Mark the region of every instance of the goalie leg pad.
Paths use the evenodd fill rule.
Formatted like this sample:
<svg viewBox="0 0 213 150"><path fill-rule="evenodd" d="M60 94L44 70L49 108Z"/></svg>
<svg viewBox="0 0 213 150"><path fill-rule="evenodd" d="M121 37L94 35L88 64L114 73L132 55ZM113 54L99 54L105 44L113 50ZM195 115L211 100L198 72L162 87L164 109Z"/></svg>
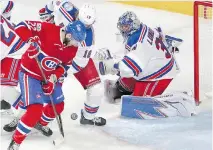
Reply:
<svg viewBox="0 0 213 150"><path fill-rule="evenodd" d="M195 114L196 114L196 107L194 98L186 94L182 93L176 93L172 94L167 94L160 96L154 97L150 97L130 96L122 96L122 103L121 116L130 117L130 118L147 119L153 119L170 117L177 116L189 117Z"/></svg>

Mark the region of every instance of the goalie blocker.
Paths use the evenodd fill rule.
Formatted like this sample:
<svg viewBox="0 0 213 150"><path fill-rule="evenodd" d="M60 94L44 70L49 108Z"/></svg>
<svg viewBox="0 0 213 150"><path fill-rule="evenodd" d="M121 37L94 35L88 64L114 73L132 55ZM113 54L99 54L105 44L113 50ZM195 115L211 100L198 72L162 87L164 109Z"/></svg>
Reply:
<svg viewBox="0 0 213 150"><path fill-rule="evenodd" d="M194 98L187 94L188 93L180 92L175 92L177 93L170 94L166 94L161 96L149 97L134 96L126 95L122 96L121 99L122 103L121 108L121 116L126 117L142 119L154 119L172 117L176 116L189 117L196 114L196 107L195 103Z"/></svg>

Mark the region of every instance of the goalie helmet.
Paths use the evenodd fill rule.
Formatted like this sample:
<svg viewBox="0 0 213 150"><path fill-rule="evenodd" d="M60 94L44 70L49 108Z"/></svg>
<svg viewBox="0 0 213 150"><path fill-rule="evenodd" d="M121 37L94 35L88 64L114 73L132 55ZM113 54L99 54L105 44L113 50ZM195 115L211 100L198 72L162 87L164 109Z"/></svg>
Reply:
<svg viewBox="0 0 213 150"><path fill-rule="evenodd" d="M134 33L134 32L140 28L140 21L134 12L128 11L126 12L121 16L120 16L118 20L117 27L124 38L126 38L130 35Z"/></svg>
<svg viewBox="0 0 213 150"><path fill-rule="evenodd" d="M95 21L96 17L96 10L94 6L90 4L85 3L79 10L79 12L78 17L81 22L85 24L86 27L90 27Z"/></svg>

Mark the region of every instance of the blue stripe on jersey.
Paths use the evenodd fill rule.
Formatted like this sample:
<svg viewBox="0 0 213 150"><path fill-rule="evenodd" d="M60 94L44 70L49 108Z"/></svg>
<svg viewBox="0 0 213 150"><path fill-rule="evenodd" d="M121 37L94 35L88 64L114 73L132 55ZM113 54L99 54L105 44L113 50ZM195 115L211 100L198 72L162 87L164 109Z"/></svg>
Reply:
<svg viewBox="0 0 213 150"><path fill-rule="evenodd" d="M26 23L22 21L23 22L18 23L15 27L15 29L20 28L18 27L24 26L28 28L27 24Z"/></svg>
<svg viewBox="0 0 213 150"><path fill-rule="evenodd" d="M131 69L134 74L135 77L137 73L136 72L134 68L132 67L130 67L132 66L128 64L125 59L122 59L122 62Z"/></svg>
<svg viewBox="0 0 213 150"><path fill-rule="evenodd" d="M50 10L47 6L46 4L45 9L49 15L50 14L54 12Z"/></svg>
<svg viewBox="0 0 213 150"><path fill-rule="evenodd" d="M133 71L134 75L134 76L138 76L139 73L143 71L142 70L141 68L134 60L127 56L123 56L125 57L121 60Z"/></svg>
<svg viewBox="0 0 213 150"><path fill-rule="evenodd" d="M24 46L25 43L19 38L19 40L14 44L9 53L9 54L13 53L18 50L17 47L22 41L21 47L20 45L20 48Z"/></svg>
<svg viewBox="0 0 213 150"><path fill-rule="evenodd" d="M73 22L73 20L71 19L71 17L67 11L65 12L65 10L62 8L60 6L59 10L65 18L68 20L68 22ZM67 12L67 13L66 13Z"/></svg>
<svg viewBox="0 0 213 150"><path fill-rule="evenodd" d="M73 60L72 62L72 66L76 71L80 71L81 69Z"/></svg>
<svg viewBox="0 0 213 150"><path fill-rule="evenodd" d="M20 99L21 101L21 96L23 95L20 95L15 101L12 105L15 109L19 103Z"/></svg>
<svg viewBox="0 0 213 150"><path fill-rule="evenodd" d="M142 39L141 43L143 43L143 41L147 32L148 29L146 25L144 24L141 32L144 31L142 30L146 30L142 33L141 33L142 35ZM145 28L146 29L144 29L144 28Z"/></svg>
<svg viewBox="0 0 213 150"><path fill-rule="evenodd" d="M169 67L166 71L161 74L158 74L160 75L155 78L159 78L168 73L173 67L174 63L174 59L171 59L166 65L159 70L150 75L147 76L140 79L138 80L145 80L151 77L152 76L153 76L157 74L166 68L171 65L171 67Z"/></svg>
<svg viewBox="0 0 213 150"><path fill-rule="evenodd" d="M142 71L141 67L134 61L134 60L127 56L123 56L132 62L139 70L141 73Z"/></svg>

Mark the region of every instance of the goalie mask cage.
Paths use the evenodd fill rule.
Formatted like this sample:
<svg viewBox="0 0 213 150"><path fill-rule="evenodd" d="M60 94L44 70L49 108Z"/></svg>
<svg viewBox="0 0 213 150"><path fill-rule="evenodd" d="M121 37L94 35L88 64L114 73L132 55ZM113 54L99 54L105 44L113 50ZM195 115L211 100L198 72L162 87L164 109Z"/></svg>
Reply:
<svg viewBox="0 0 213 150"><path fill-rule="evenodd" d="M201 99L199 99L205 95L209 97L212 97L212 49L212 1L195 1L194 4L194 95L196 102L196 104L199 104Z"/></svg>

